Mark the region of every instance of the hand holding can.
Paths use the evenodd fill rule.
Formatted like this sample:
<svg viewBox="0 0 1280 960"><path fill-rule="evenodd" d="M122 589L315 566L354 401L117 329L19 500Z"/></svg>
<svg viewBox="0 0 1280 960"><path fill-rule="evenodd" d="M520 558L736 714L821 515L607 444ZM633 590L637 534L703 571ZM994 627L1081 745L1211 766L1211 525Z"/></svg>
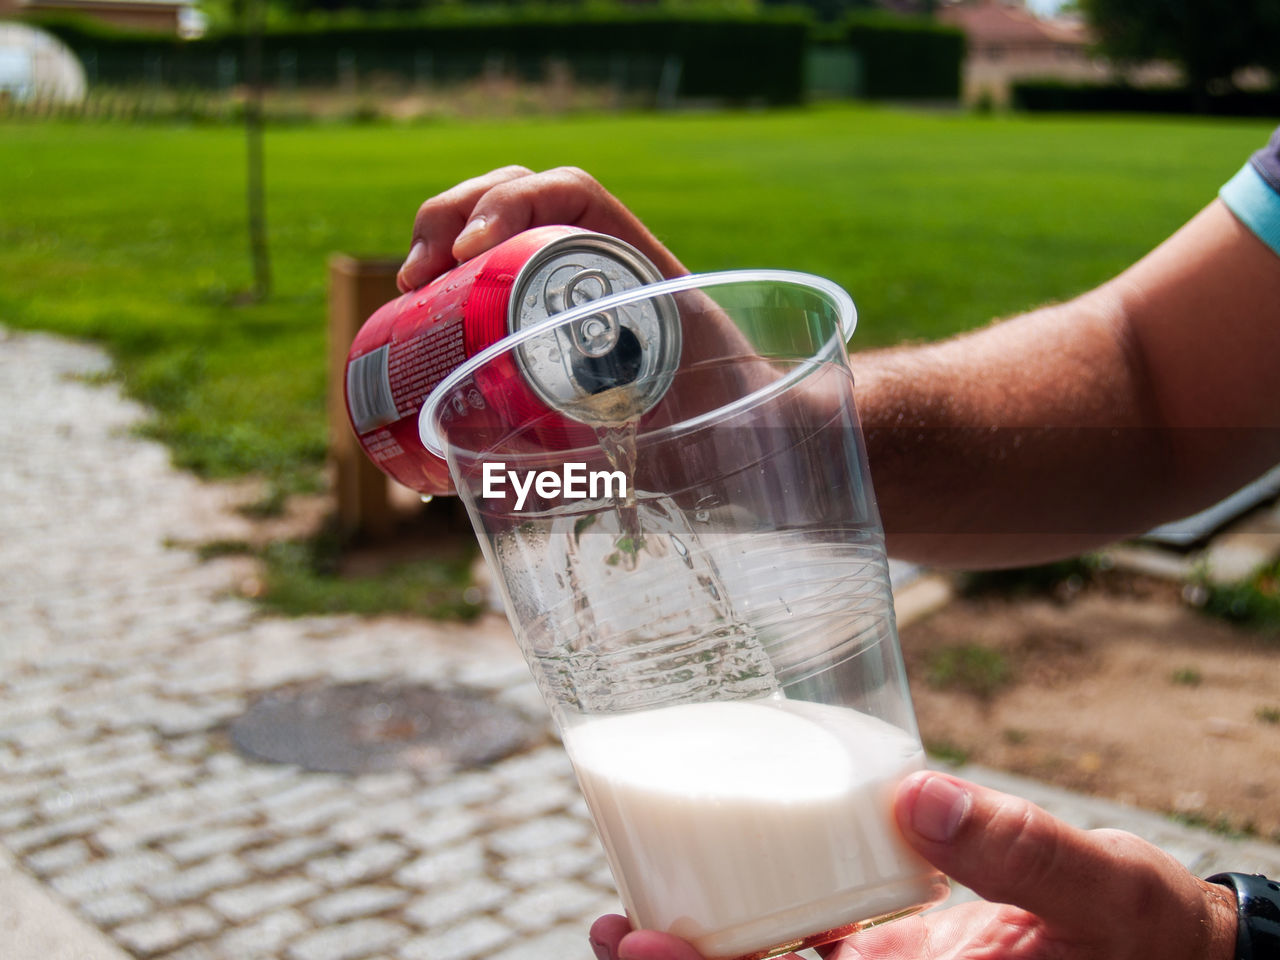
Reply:
<svg viewBox="0 0 1280 960"><path fill-rule="evenodd" d="M358 333L348 356L345 396L352 426L368 456L392 478L426 496L451 491L447 465L424 448L418 439L418 414L427 397L453 369L506 336L575 306L658 281L657 268L624 241L569 226L546 226L523 232L379 309ZM619 422L643 415L664 392L681 357L681 330L670 301L656 300L632 311L602 310L523 345L460 386L451 399L459 414L500 406L496 413L521 421L555 409L571 420ZM560 447L583 435L566 422L561 428ZM623 394L615 388L644 384Z"/></svg>
<svg viewBox="0 0 1280 960"><path fill-rule="evenodd" d="M587 173L577 168L563 167L537 173L520 166L507 166L461 183L424 202L416 214L409 254L398 278L401 291L413 290L521 232L541 226L563 224L613 236L631 245L656 266L661 276L669 278L689 272L634 214Z"/></svg>

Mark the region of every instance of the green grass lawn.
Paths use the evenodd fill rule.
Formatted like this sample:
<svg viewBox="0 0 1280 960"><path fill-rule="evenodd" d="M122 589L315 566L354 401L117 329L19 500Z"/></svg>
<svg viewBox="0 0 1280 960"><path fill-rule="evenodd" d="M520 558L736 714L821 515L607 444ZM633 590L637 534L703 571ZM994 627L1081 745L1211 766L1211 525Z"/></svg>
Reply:
<svg viewBox="0 0 1280 960"><path fill-rule="evenodd" d="M259 471L289 490L308 484L324 456L325 261L331 252L402 254L418 203L461 179L513 161L537 168L573 163L591 171L642 216L694 270L783 266L828 275L850 289L862 313L855 347L940 336L1088 288L1139 256L1204 204L1270 132L1267 123L1123 118L987 118L842 107L806 110L702 115L549 118L404 126L298 126L267 131L268 217L277 290L270 302L245 308L233 301L249 280L244 224L242 132L237 128L14 123L0 124L0 323L93 338L110 345L130 390L159 411L153 432L173 445L176 462L215 477Z"/></svg>

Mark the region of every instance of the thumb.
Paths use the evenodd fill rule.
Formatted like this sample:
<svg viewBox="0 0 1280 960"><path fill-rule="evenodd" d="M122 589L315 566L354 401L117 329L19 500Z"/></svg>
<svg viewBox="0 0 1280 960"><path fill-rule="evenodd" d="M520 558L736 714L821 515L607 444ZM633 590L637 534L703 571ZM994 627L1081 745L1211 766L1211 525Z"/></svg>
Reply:
<svg viewBox="0 0 1280 960"><path fill-rule="evenodd" d="M1086 831L1074 828L1027 801L938 773L926 771L911 775L898 786L894 803L895 816L907 842L935 866L989 901L1015 905L1040 917L1050 927L1074 939L1099 941L1132 935L1133 917L1142 916L1166 939L1193 943L1202 939L1212 923L1203 885L1169 855L1131 834L1114 830Z"/></svg>
<svg viewBox="0 0 1280 960"><path fill-rule="evenodd" d="M939 773L926 771L909 776L896 790L894 812L906 840L924 857L948 875L990 901L1015 904L1047 920L1051 918L1073 928L1090 913L1096 922L1098 899L1094 889L1108 881L1107 857L1088 841L1087 835L1023 800Z"/></svg>

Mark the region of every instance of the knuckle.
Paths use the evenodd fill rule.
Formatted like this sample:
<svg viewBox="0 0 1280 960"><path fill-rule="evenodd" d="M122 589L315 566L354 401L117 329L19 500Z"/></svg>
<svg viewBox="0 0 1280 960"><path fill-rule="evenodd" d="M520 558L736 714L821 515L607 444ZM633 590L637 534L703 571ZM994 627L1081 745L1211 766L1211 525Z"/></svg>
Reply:
<svg viewBox="0 0 1280 960"><path fill-rule="evenodd" d="M560 166L549 172L572 184L578 186L592 188L598 186L596 179L582 168L575 166Z"/></svg>
<svg viewBox="0 0 1280 960"><path fill-rule="evenodd" d="M415 216L414 224L415 234L426 234L434 224L447 217L452 206L452 199L447 191L424 201L419 207Z"/></svg>
<svg viewBox="0 0 1280 960"><path fill-rule="evenodd" d="M1115 856L1123 858L1130 857L1138 846L1146 846L1145 842L1134 834L1124 830L1113 828L1099 828L1089 832L1091 837Z"/></svg>
<svg viewBox="0 0 1280 960"><path fill-rule="evenodd" d="M1002 811L995 828L1004 835L1004 875L1013 881L1030 886L1037 886L1051 881L1060 852L1060 843L1056 831L1049 829L1042 816L1029 805L1021 809Z"/></svg>
<svg viewBox="0 0 1280 960"><path fill-rule="evenodd" d="M416 220L420 221L430 217L440 204L439 197L432 197L422 202L419 206L415 216Z"/></svg>
<svg viewBox="0 0 1280 960"><path fill-rule="evenodd" d="M456 211L460 215L492 191L502 189L530 174L530 169L519 165L510 165L491 170L486 173L463 181L433 197L424 203L422 209L445 212Z"/></svg>
<svg viewBox="0 0 1280 960"><path fill-rule="evenodd" d="M526 179L535 175L526 167L518 165L508 165L491 171L466 183L467 192L477 204L494 195L504 196L523 189L527 183Z"/></svg>
<svg viewBox="0 0 1280 960"><path fill-rule="evenodd" d="M517 164L510 164L493 171L493 176L501 176L509 178L517 178L532 175L533 171L529 168L525 166Z"/></svg>
<svg viewBox="0 0 1280 960"><path fill-rule="evenodd" d="M1162 867L1167 866L1168 856L1132 833L1116 829L1091 830L1090 836L1105 850L1107 861L1114 866L1109 879L1113 890L1108 897L1115 909L1125 915L1155 916L1165 911L1172 902Z"/></svg>
<svg viewBox="0 0 1280 960"><path fill-rule="evenodd" d="M476 203L476 209L489 212L495 207L501 207L522 201L536 186L533 178L526 179L522 177L502 181L491 187Z"/></svg>

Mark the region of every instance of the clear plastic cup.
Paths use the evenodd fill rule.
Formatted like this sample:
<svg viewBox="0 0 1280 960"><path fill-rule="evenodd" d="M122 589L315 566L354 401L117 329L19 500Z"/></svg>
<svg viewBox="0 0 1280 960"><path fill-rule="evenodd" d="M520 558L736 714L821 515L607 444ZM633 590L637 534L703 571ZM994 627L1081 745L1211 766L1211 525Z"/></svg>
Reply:
<svg viewBox="0 0 1280 960"><path fill-rule="evenodd" d="M561 732L632 923L682 936L707 958L761 958L841 938L861 927L918 911L946 897L946 880L905 845L890 813L891 791L903 776L925 766L897 639L882 530L869 477L845 348L857 317L848 293L822 278L782 271L737 271L668 280L566 311L489 347L451 374L429 398L419 419L423 443L446 459L501 591L514 632ZM682 347L678 369L650 371L629 383L531 410L520 375L522 356L562 357L570 326L632 310L678 311Z"/></svg>

